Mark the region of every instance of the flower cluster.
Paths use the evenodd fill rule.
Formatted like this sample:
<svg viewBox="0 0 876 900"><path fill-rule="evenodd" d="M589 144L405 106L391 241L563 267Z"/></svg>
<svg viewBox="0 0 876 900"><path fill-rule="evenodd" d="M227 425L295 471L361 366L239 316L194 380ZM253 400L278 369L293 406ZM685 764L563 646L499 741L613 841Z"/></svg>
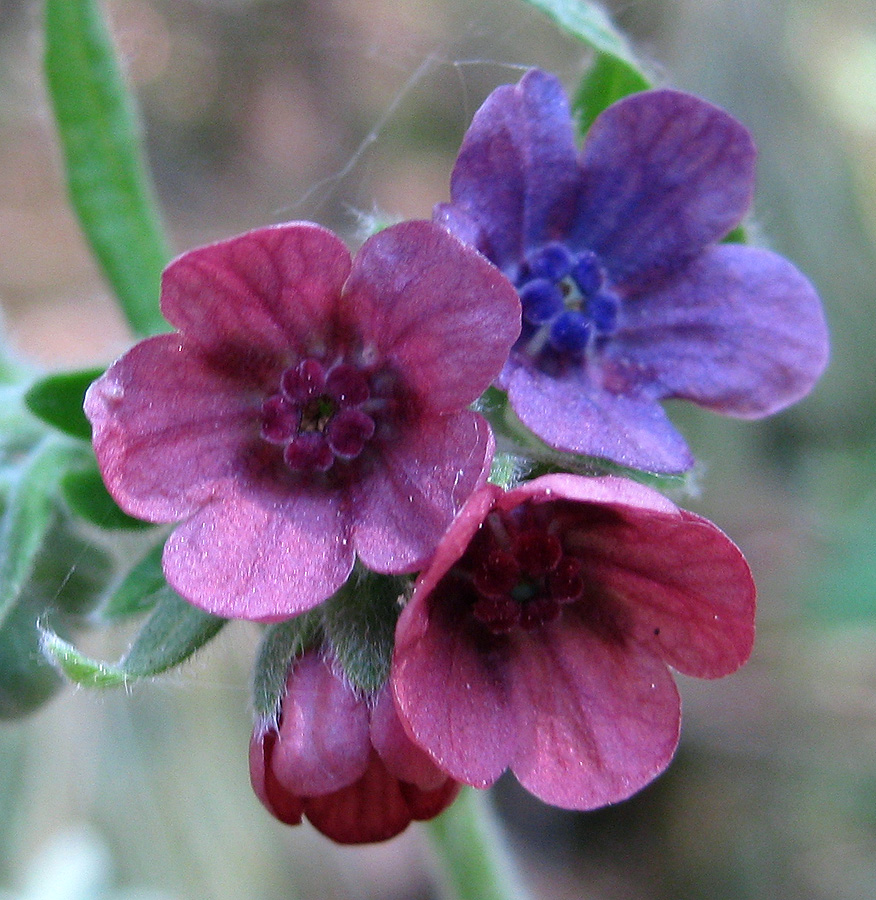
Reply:
<svg viewBox="0 0 876 900"><path fill-rule="evenodd" d="M451 180L451 201L437 205L433 221L396 224L367 239L353 260L339 238L317 225L299 222L265 228L183 254L163 274L161 309L177 331L147 339L126 353L90 388L85 403L104 480L122 510L153 523L178 523L163 548L166 581L191 603L217 615L273 623L341 604L353 567L375 579L402 579L390 666L377 687L365 688L344 662L327 626L287 656L272 710L258 717L249 754L254 792L281 822L309 821L337 842L383 840L447 807L462 784L486 788L509 768L531 793L562 808L588 809L628 797L667 767L679 739L680 704L671 669L706 679L727 675L745 662L753 643L755 590L743 555L717 527L629 478L603 474L606 464L656 472L683 473L694 461L659 402L679 397L731 416L762 417L796 401L810 389L826 364L827 336L820 304L812 287L790 263L770 251L725 240L751 204L755 152L748 132L724 111L685 93L654 89L622 99L598 117L578 152L567 98L556 78L536 69L488 97L465 137ZM487 389L502 399L504 466L494 466L495 439L477 401ZM358 635L367 657L372 633Z"/></svg>

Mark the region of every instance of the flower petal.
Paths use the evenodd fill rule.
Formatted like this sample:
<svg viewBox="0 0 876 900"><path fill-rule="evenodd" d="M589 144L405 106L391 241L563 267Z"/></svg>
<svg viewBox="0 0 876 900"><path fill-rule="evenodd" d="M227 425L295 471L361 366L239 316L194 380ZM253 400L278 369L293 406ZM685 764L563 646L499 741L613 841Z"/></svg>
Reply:
<svg viewBox="0 0 876 900"><path fill-rule="evenodd" d="M344 298L344 318L363 339L365 347L374 346L379 357L393 361L406 387L415 393L418 403L438 412L456 411L474 401L499 372L520 330L520 304L515 290L507 280L478 253L439 227L427 222L408 222L388 228L368 240L356 256Z"/></svg>
<svg viewBox="0 0 876 900"><path fill-rule="evenodd" d="M672 267L727 234L742 218L752 202L756 150L749 132L725 111L691 95L668 89L636 93L617 102L600 114L589 131L580 157L585 181L570 242L596 251L616 283L656 268Z"/></svg>
<svg viewBox="0 0 876 900"><path fill-rule="evenodd" d="M352 784L363 776L368 766L371 752L368 707L341 678L336 676L329 663L316 652L308 652L295 663L288 674L277 739L274 745L270 766L279 784L292 794L309 797L330 793Z"/></svg>
<svg viewBox="0 0 876 900"><path fill-rule="evenodd" d="M339 843L354 844L377 842L390 839L405 830L413 819L427 819L436 815L452 802L459 787L448 779L435 791L422 791L414 786L402 783L388 772L376 751L372 751L369 765L363 776L354 784L326 796L311 798L305 801L305 812L308 819L319 831Z"/></svg>
<svg viewBox="0 0 876 900"><path fill-rule="evenodd" d="M283 354L293 350L298 353L318 349L331 325L331 315L351 267L350 254L338 237L314 224L298 222L257 229L240 236L189 251L171 262L163 274L161 308L167 319L192 340L210 348L233 346Z"/></svg>
<svg viewBox="0 0 876 900"><path fill-rule="evenodd" d="M329 597L344 582L352 568L354 556L339 498L301 481L294 490L285 490L285 481L267 477L253 483L236 482L220 503L210 503L173 531L164 548L163 567L167 580L186 600L216 615L260 621L276 621L308 610Z"/></svg>
<svg viewBox="0 0 876 900"><path fill-rule="evenodd" d="M680 725L680 702L675 684L664 663L634 644L602 638L568 612L556 623L532 632L518 643L509 670L513 672L513 715L516 721L517 749L510 767L522 785L544 801L569 809L591 809L626 798L656 777L668 765L677 744Z"/></svg>
<svg viewBox="0 0 876 900"><path fill-rule="evenodd" d="M251 784L256 795L269 812L281 822L291 825L300 824L304 810L304 804L302 798L290 793L278 782L271 768L270 762L277 737L276 731L269 727L267 730L254 732L250 743L249 760Z"/></svg>
<svg viewBox="0 0 876 900"><path fill-rule="evenodd" d="M563 504L565 545L581 562L585 582L597 587L607 603L621 607L624 630L643 646L651 645L667 664L693 677L717 678L735 671L748 657L753 645L756 592L751 573L742 553L724 533L708 520L683 510L651 488L617 477L587 478L563 473L534 479L499 497L496 505L509 510L528 500L538 504L571 501L577 505ZM612 510L614 515L593 517L594 509Z"/></svg>
<svg viewBox="0 0 876 900"><path fill-rule="evenodd" d="M452 778L476 787L488 787L505 771L514 755L517 743L512 703L512 685L503 641L482 644L464 627L463 612L455 609L453 599L440 591L422 591L419 586L399 618L390 683L400 718L411 736Z"/></svg>
<svg viewBox="0 0 876 900"><path fill-rule="evenodd" d="M827 365L828 335L822 307L813 287L790 262L765 249L725 244L710 249L658 288L625 303L622 328L609 348L612 356L629 362L631 379L654 395L689 399L718 412L746 418L769 415L797 401L810 390Z"/></svg>
<svg viewBox="0 0 876 900"><path fill-rule="evenodd" d="M400 780L427 791L436 790L444 784L448 776L437 767L430 757L409 738L398 717L391 691L385 686L378 695L371 712L371 742L379 754L389 773Z"/></svg>
<svg viewBox="0 0 876 900"><path fill-rule="evenodd" d="M687 471L693 464L693 458L684 440L671 423L660 405L648 396L638 396L621 381L613 391L606 385L600 386L595 379L603 374L597 370L592 378L589 369L583 368L555 376L516 362L512 357L503 373L501 385L507 390L510 404L518 418L543 441L558 450L606 459L632 468L669 473Z"/></svg>
<svg viewBox="0 0 876 900"><path fill-rule="evenodd" d="M451 205L470 215L481 228L478 249L505 271L519 264L528 249L539 245L566 228L572 214L578 175L571 116L567 97L557 78L535 68L526 73L517 85L505 85L493 91L477 112L464 138L451 178Z"/></svg>
<svg viewBox="0 0 876 900"><path fill-rule="evenodd" d="M374 571L397 573L415 571L427 562L445 531L468 497L487 477L495 443L489 426L481 416L466 410L454 415L436 416L408 429L382 447L379 461L354 489L355 495L351 507L355 548L363 563Z"/></svg>
<svg viewBox="0 0 876 900"><path fill-rule="evenodd" d="M643 646L650 645L669 664L685 674L702 678L718 678L737 670L747 659L753 646L756 590L748 565L738 548L712 523L684 510L675 515L624 510L616 521L600 521L598 527L588 528L584 517L574 537L576 555L582 563L584 578L621 609L626 631Z"/></svg>
<svg viewBox="0 0 876 900"><path fill-rule="evenodd" d="M155 522L170 522L188 515L223 490L222 485L245 470L244 450L258 432L258 400L252 402L251 391L236 378L209 365L198 349L178 334L164 334L145 340L130 350L87 390L84 409L92 425L95 452L107 487L121 507L129 514Z"/></svg>

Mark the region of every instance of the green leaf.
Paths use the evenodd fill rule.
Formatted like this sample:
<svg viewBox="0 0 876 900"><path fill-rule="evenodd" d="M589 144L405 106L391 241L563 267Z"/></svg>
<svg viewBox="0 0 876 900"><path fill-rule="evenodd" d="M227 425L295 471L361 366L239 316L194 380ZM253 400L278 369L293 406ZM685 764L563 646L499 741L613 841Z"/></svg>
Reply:
<svg viewBox="0 0 876 900"><path fill-rule="evenodd" d="M322 605L326 637L334 650L336 658L353 686L366 693L373 693L382 687L389 675L393 648L395 627L401 608L400 601L406 594L410 585L410 578L383 575L357 568L344 586Z"/></svg>
<svg viewBox="0 0 876 900"><path fill-rule="evenodd" d="M196 608L173 592L163 596L135 638L127 654L117 663L109 663L93 659L49 629L42 629L41 646L43 654L57 665L67 678L79 685L90 687L112 687L128 685L137 680L163 673L187 660L218 633L226 621Z"/></svg>
<svg viewBox="0 0 876 900"><path fill-rule="evenodd" d="M589 46L594 52L593 64L573 98L573 109L578 117L580 132L586 132L596 115L612 103L628 94L647 89L652 86L652 81L639 62L625 36L614 26L609 17L599 6L586 0L527 0L530 4L548 15L561 29Z"/></svg>
<svg viewBox="0 0 876 900"><path fill-rule="evenodd" d="M135 639L123 662L127 671L135 677L156 675L180 664L217 635L227 620L201 610L187 602L175 592L164 593Z"/></svg>
<svg viewBox="0 0 876 900"><path fill-rule="evenodd" d="M273 721L277 719L284 694L289 665L307 650L321 642L321 610L315 610L302 615L267 627L260 646L253 673L253 704L256 715L264 721Z"/></svg>
<svg viewBox="0 0 876 900"><path fill-rule="evenodd" d="M153 608L165 592L173 590L166 583L161 564L163 549L163 542L151 549L145 557L130 570L109 598L100 612L102 618L111 621L142 613Z"/></svg>
<svg viewBox="0 0 876 900"><path fill-rule="evenodd" d="M65 500L73 513L88 522L104 530L141 530L154 527L151 523L131 517L121 510L108 492L96 467L90 467L86 469L69 471L61 481L61 490Z"/></svg>
<svg viewBox="0 0 876 900"><path fill-rule="evenodd" d="M0 527L0 624L15 605L22 589L30 575L55 515L54 503L59 481L71 465L81 464L83 456L82 448L47 437L26 459L8 495L7 506Z"/></svg>
<svg viewBox="0 0 876 900"><path fill-rule="evenodd" d="M52 374L36 381L27 391L24 396L24 402L31 413L50 425L70 436L91 442L91 426L83 411L84 395L91 383L104 372L100 367L80 370Z"/></svg>
<svg viewBox="0 0 876 900"><path fill-rule="evenodd" d="M16 605L0 626L0 720L18 718L36 710L51 698L63 685L63 681L54 667L40 653L40 633L37 623L45 607L34 599L29 599Z"/></svg>
<svg viewBox="0 0 876 900"><path fill-rule="evenodd" d="M579 131L584 134L598 115L611 104L629 94L648 89L651 84L641 71L621 58L605 53L597 52L594 62L581 83L573 99L573 108L577 116Z"/></svg>
<svg viewBox="0 0 876 900"><path fill-rule="evenodd" d="M96 0L45 0L45 69L50 97L63 151L69 196L94 255L117 296L129 324L136 334L145 335L168 330L158 306L160 274L169 256L142 153L139 124L106 27Z"/></svg>

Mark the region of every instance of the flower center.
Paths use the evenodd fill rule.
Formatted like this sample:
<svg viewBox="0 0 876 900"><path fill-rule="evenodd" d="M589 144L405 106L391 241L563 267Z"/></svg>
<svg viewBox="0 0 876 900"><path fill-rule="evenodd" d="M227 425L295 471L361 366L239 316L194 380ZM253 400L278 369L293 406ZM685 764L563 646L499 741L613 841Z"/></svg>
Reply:
<svg viewBox="0 0 876 900"><path fill-rule="evenodd" d="M574 253L561 243L552 241L530 254L516 284L522 305L524 325L517 347L538 361L580 359L597 341L615 332L620 301L606 282L605 272L596 254L589 250Z"/></svg>
<svg viewBox="0 0 876 900"><path fill-rule="evenodd" d="M366 375L353 365L340 363L327 368L317 359L305 358L295 366L285 369L280 378L279 390L266 399L262 406L261 434L266 441L283 447L283 456L287 466L295 472L326 472L339 460L348 462L358 458L377 427L369 411L372 392Z"/></svg>
<svg viewBox="0 0 876 900"><path fill-rule="evenodd" d="M532 521L523 516L492 512L471 548L475 551L466 561L475 595L471 610L474 617L495 634L506 633L517 627L532 630L556 619L564 605L580 600L584 589L580 563L576 558L565 553L559 538L544 525Z"/></svg>

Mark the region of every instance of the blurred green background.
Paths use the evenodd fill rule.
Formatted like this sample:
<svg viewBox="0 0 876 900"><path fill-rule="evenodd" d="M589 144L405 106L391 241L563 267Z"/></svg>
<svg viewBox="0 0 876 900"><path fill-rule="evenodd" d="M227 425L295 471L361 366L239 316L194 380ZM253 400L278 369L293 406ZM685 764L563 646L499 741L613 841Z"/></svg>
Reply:
<svg viewBox="0 0 876 900"><path fill-rule="evenodd" d="M685 718L681 749L669 773L631 801L591 814L559 813L503 781L495 796L533 895L546 900L868 900L876 894L876 380L876 8L870 0L635 0L612 8L661 82L696 92L726 107L753 130L761 152L756 214L764 242L793 259L821 289L833 332L833 365L811 398L767 422L738 424L689 409L674 410L700 458L699 494L683 503L717 521L745 550L760 586L759 635L754 657L742 672L714 684L684 680ZM175 251L276 220L312 218L354 240L363 214L428 217L434 202L445 199L453 157L471 116L491 88L533 64L554 70L572 87L586 66L583 50L519 0L118 0L105 4L144 116L150 158ZM250 727L248 678L258 630L239 622L227 628L191 665L161 680L106 694L68 690L25 723L0 723L0 897L161 898L236 900L425 900L435 896L426 836L415 827L388 845L338 849L308 828L281 827L264 812L249 789L246 755ZM0 294L11 338L22 354L49 368L111 361L129 339L68 209L41 72L40 4L31 0L0 0ZM84 635L85 648L109 658L122 652L128 633ZM52 877L67 888L86 885L79 894L50 892Z"/></svg>

